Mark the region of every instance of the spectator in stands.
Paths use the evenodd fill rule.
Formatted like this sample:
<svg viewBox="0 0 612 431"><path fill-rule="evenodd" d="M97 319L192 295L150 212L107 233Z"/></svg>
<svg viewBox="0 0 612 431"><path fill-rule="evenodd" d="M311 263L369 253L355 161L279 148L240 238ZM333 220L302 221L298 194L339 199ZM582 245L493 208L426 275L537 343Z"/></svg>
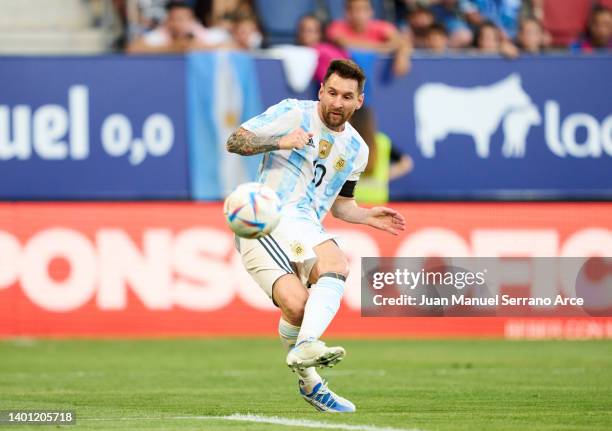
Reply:
<svg viewBox="0 0 612 431"><path fill-rule="evenodd" d="M517 37L517 46L522 52L532 54L538 54L543 51L545 44L545 34L541 23L536 18L523 18L519 24L519 29Z"/></svg>
<svg viewBox="0 0 612 431"><path fill-rule="evenodd" d="M334 45L323 40L323 26L320 20L315 15L306 15L299 20L298 27L298 31L296 37L298 45L309 47L315 49L318 54L318 61L316 70L313 78L318 82L322 81L329 65L333 59L342 58L349 58L348 53L342 49Z"/></svg>
<svg viewBox="0 0 612 431"><path fill-rule="evenodd" d="M261 46L263 38L258 25L255 15L251 14L239 14L232 18L232 33L233 41L232 48L246 51L250 50L259 49Z"/></svg>
<svg viewBox="0 0 612 431"><path fill-rule="evenodd" d="M195 0L195 12L198 19L207 27L225 27L228 22L234 16L243 16L254 15L254 11L251 0ZM231 25L226 29L231 32Z"/></svg>
<svg viewBox="0 0 612 431"><path fill-rule="evenodd" d="M478 52L486 54L499 54L511 58L515 58L518 56L519 52L517 48L503 36L502 32L492 21L485 21L477 28L475 36L475 46Z"/></svg>
<svg viewBox="0 0 612 431"><path fill-rule="evenodd" d="M355 192L355 197L359 203L374 205L388 203L389 195L389 181L405 175L413 170L413 160L409 155L401 153L394 145L388 136L377 130L374 113L371 108L364 106L353 114L350 121L351 125L355 128L365 141L369 149L368 163L357 185Z"/></svg>
<svg viewBox="0 0 612 431"><path fill-rule="evenodd" d="M545 31L545 45L560 48L567 48L572 42L576 41L585 29L587 25L592 6L595 0L529 0L528 15L537 18L542 24Z"/></svg>
<svg viewBox="0 0 612 431"><path fill-rule="evenodd" d="M463 48L472 45L473 36L472 32L463 15L460 9L458 0L440 0L440 4L435 4L431 6L431 10L436 21L444 26L448 33L449 39L448 43L451 48Z"/></svg>
<svg viewBox="0 0 612 431"><path fill-rule="evenodd" d="M612 10L602 6L597 6L592 11L588 26L587 32L583 38L573 43L570 47L573 51L587 53L591 53L597 51L607 51L612 50Z"/></svg>
<svg viewBox="0 0 612 431"><path fill-rule="evenodd" d="M508 39L512 39L516 36L522 5L521 0L459 0L459 6L461 11L465 16L468 22L475 27L479 26L486 21L491 21L501 30L504 37Z"/></svg>
<svg viewBox="0 0 612 431"><path fill-rule="evenodd" d="M369 0L346 0L345 7L345 19L332 22L327 31L328 39L342 48L374 51L380 53L393 55L393 71L396 76L404 75L409 71L410 65L409 53L411 47L401 37L394 25L385 21L373 19L374 12Z"/></svg>
<svg viewBox="0 0 612 431"><path fill-rule="evenodd" d="M127 51L131 53L180 53L192 50L204 50L216 48L222 46L225 40L221 40L218 36L201 25L195 18L193 11L189 5L183 1L177 0L171 0L166 4L167 15L163 23L129 44Z"/></svg>
<svg viewBox="0 0 612 431"><path fill-rule="evenodd" d="M168 0L137 0L136 2L138 11L139 25L143 30L151 30L161 23L162 23L167 13L166 6ZM128 6L126 3L126 9Z"/></svg>
<svg viewBox="0 0 612 431"><path fill-rule="evenodd" d="M128 24L129 22L127 14L127 7L126 0L112 0L112 3L115 10L118 18L120 22L121 29L121 33L113 43L113 48L117 50L123 51L127 45L128 33Z"/></svg>
<svg viewBox="0 0 612 431"><path fill-rule="evenodd" d="M449 47L449 36L444 26L440 24L435 23L428 28L426 37L427 43L426 48L430 51L437 54L443 54L447 52Z"/></svg>
<svg viewBox="0 0 612 431"><path fill-rule="evenodd" d="M409 11L413 10L417 7L424 7L429 8L434 5L439 3L441 0L393 0L395 13L396 17L401 18L407 16Z"/></svg>
<svg viewBox="0 0 612 431"><path fill-rule="evenodd" d="M125 48L127 42L141 36L146 32L151 30L161 23L166 15L165 5L167 0L112 0L113 5L118 14L124 30L125 34L118 42L118 46Z"/></svg>
<svg viewBox="0 0 612 431"><path fill-rule="evenodd" d="M434 15L429 8L418 5L409 10L407 17L408 27L408 36L410 39L412 46L417 49L423 49L427 48L427 33L429 28L435 21Z"/></svg>

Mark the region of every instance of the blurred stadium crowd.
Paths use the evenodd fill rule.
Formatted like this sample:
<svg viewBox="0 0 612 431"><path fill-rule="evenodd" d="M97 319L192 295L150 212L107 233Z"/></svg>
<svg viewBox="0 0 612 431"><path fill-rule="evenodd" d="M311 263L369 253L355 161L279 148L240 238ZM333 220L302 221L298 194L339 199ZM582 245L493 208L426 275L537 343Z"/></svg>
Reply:
<svg viewBox="0 0 612 431"><path fill-rule="evenodd" d="M363 68L363 55L388 55L392 57L392 71L397 77L410 73L412 53L435 56L464 55L501 55L511 59L524 55L539 55L551 52L580 52L612 51L612 0L295 0L115 0L115 4L122 17L126 37L120 47L130 53L178 53L195 50L229 49L251 51L283 45L284 49L309 48L319 57L313 78L320 83L331 60L335 58L354 58ZM356 191L360 202L381 203L388 200L388 181L412 172L413 160L377 129L373 111L369 105L351 120L369 146L371 156L366 172L366 178L382 180L368 188L364 181ZM384 172L376 168L378 159L386 160Z"/></svg>
<svg viewBox="0 0 612 431"><path fill-rule="evenodd" d="M525 54L536 54L550 52L583 52L608 51L612 50L612 0L277 0L44 0L0 0L0 32L0 54L99 54L107 52L158 53L177 53L196 50L230 49L251 51L279 45L307 46L315 49L322 58L347 56L346 51L365 50L394 55L394 70L398 76L410 70L410 53L430 55L477 54L500 54L510 58Z"/></svg>
<svg viewBox="0 0 612 431"><path fill-rule="evenodd" d="M225 48L252 50L282 44L293 44L314 47L322 56L344 56L344 49L363 49L398 55L395 70L399 75L408 71L408 65L399 58L412 51L444 55L459 51L473 53L496 54L514 57L522 53L535 54L556 50L570 50L574 52L589 52L612 49L612 0L303 0L292 2L280 0L113 0L123 24L125 37L120 40L118 46L132 52L180 52L188 50Z"/></svg>

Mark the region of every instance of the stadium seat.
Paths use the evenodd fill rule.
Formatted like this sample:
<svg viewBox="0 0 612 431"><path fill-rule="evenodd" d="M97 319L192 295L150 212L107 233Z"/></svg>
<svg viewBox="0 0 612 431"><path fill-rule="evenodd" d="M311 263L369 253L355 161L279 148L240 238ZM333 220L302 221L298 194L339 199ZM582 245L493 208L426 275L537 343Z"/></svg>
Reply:
<svg viewBox="0 0 612 431"><path fill-rule="evenodd" d="M107 51L108 45L107 37L102 29L93 27L93 13L89 3L81 0L47 0L43 2L36 0L0 0L0 47L0 54L18 55L29 54L98 54Z"/></svg>
<svg viewBox="0 0 612 431"><path fill-rule="evenodd" d="M592 6L592 0L544 0L543 8L544 10L544 27L551 33L553 40L553 46L559 46L566 47L580 35L585 29L590 11Z"/></svg>
<svg viewBox="0 0 612 431"><path fill-rule="evenodd" d="M315 11L317 6L316 0L301 0L296 2L283 0L256 0L255 4L257 13L266 36L267 45L272 45L286 43L294 43L297 25L298 21L302 16Z"/></svg>
<svg viewBox="0 0 612 431"><path fill-rule="evenodd" d="M327 9L328 15L330 20L335 20L344 18L345 0L325 0L325 4ZM380 19L384 19L386 17L384 5L384 0L370 0L375 13L376 18Z"/></svg>

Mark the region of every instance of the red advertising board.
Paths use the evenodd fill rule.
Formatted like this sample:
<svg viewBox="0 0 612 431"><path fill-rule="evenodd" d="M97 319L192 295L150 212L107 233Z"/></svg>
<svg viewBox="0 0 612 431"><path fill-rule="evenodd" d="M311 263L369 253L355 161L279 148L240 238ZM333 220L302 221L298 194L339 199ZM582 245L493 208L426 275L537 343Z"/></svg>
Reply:
<svg viewBox="0 0 612 431"><path fill-rule="evenodd" d="M244 270L235 251L231 233L225 225L220 204L178 203L2 203L0 207L0 336L46 336L275 335L278 312ZM416 337L600 338L612 338L612 318L560 318L556 319L514 318L366 318L360 316L360 256L612 256L612 203L406 203L392 205L406 215L408 230L397 238L363 226L346 224L330 217L326 222L328 228L340 234L351 263L351 272L341 310L329 330L329 336Z"/></svg>

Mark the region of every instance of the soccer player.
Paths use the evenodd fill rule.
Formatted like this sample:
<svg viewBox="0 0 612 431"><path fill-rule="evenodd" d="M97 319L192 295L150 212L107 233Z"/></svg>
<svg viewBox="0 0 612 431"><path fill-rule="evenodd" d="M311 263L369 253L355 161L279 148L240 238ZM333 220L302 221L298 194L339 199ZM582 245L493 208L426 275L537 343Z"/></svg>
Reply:
<svg viewBox="0 0 612 431"><path fill-rule="evenodd" d="M329 210L337 218L352 223L360 223L395 234L404 229L404 218L394 210L385 207L363 208L356 204L353 193L357 180L366 167L368 156L367 145L347 120L363 105L365 76L362 70L351 60L333 60L328 68L318 93L319 101L302 101L286 99L245 123L228 138L227 151L247 156L265 152L258 180L277 191L283 205L281 221L271 235L255 240L237 238L237 246L246 269L281 311L278 331L282 342L288 350L286 363L299 374L299 390L302 397L320 411L335 412L354 412L354 404L331 391L316 371L315 367L331 367L344 358L345 350L341 347L329 347L319 340L339 309L348 273L348 262L333 236L325 231L322 221Z"/></svg>

